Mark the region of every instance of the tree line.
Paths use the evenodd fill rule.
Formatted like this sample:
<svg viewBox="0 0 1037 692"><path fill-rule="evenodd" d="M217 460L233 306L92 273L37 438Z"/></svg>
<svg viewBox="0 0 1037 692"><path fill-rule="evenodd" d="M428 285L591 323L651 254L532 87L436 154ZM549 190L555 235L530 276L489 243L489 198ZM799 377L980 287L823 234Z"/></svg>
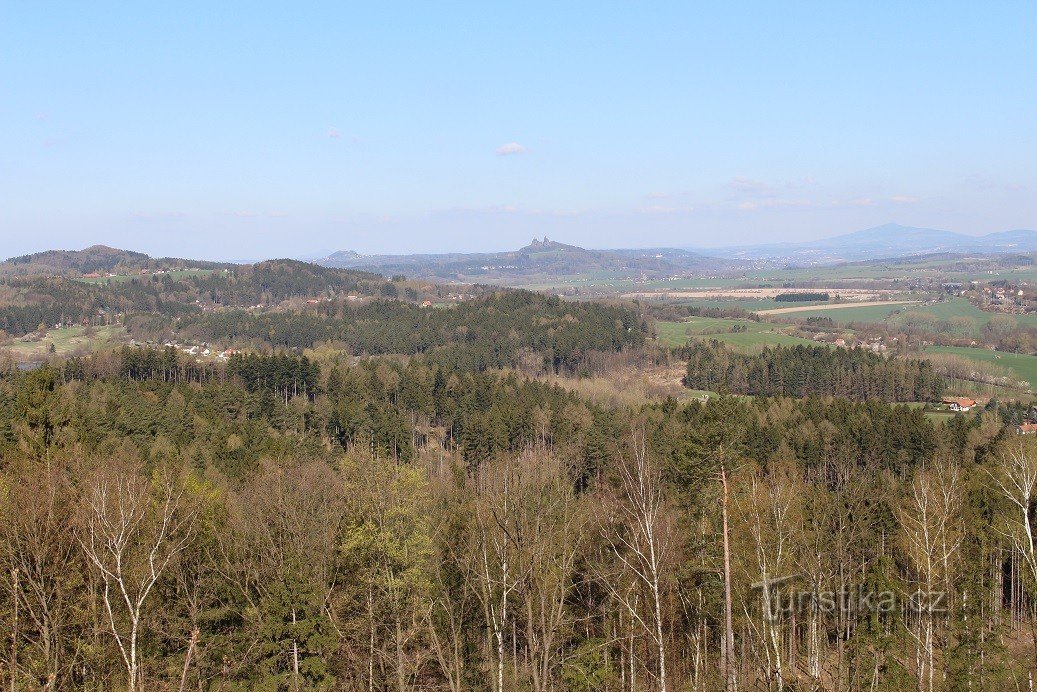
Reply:
<svg viewBox="0 0 1037 692"><path fill-rule="evenodd" d="M502 373L464 371L425 357L310 360L281 353L201 366L173 353L128 349L0 376L0 628L6 633L0 675L16 689L440 689L449 690L982 689L1023 686L1034 670L1036 560L1028 519L1037 480L1037 449L1005 428L1015 411L997 407L936 426L917 410L873 400L720 397L707 403L667 401L626 410L592 405L565 389Z"/></svg>
<svg viewBox="0 0 1037 692"><path fill-rule="evenodd" d="M679 350L680 356L688 360L684 384L691 388L751 395L796 397L831 396L857 400L874 399L895 402L922 401L940 401L945 384L927 360L889 357L859 347L850 349L807 345L766 347L756 354L745 354L731 350L717 340L696 342Z"/></svg>
<svg viewBox="0 0 1037 692"><path fill-rule="evenodd" d="M800 291L798 292L787 292L778 294L773 298L777 302L803 302L814 301L827 302L830 298L829 292L818 292Z"/></svg>
<svg viewBox="0 0 1037 692"><path fill-rule="evenodd" d="M445 309L431 309L403 301L379 300L357 303L346 301L324 303L310 312L267 312L225 311L184 316L174 322L149 318L130 322L130 330L140 338L174 337L235 345L302 349L325 343L355 355L408 354L433 354L459 368L477 370L514 365L522 353L538 353L553 370L576 370L587 356L595 351L610 352L643 345L648 327L637 311L629 307L599 303L578 303L527 291L505 291L466 301Z"/></svg>

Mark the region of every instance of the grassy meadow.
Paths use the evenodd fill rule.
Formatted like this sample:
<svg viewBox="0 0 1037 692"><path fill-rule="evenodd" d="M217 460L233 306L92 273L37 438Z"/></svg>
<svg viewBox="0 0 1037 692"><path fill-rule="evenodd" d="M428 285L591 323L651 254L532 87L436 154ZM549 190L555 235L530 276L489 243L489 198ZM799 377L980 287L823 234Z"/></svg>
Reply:
<svg viewBox="0 0 1037 692"><path fill-rule="evenodd" d="M41 337L32 334L8 341L0 347L0 351L7 352L20 362L44 360L50 356L69 356L81 352L93 352L119 340L127 334L121 325L93 327L89 333L86 327L75 327L49 330ZM55 352L49 351L52 344Z"/></svg>
<svg viewBox="0 0 1037 692"><path fill-rule="evenodd" d="M766 346L814 344L810 340L788 335L780 331L784 325L745 320L699 317L693 317L681 322L656 322L656 329L659 343L666 346L682 346L695 338L704 339L716 339L737 349L746 351L757 350ZM745 327L745 331L731 331L736 327Z"/></svg>

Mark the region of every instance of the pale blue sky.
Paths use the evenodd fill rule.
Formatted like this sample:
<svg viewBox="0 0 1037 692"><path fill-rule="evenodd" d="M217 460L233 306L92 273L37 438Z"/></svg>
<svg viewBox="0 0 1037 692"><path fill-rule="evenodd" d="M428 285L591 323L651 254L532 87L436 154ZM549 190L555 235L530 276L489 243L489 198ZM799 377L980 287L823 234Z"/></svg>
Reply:
<svg viewBox="0 0 1037 692"><path fill-rule="evenodd" d="M104 243L157 254L238 259L301 255L337 249L383 252L509 249L536 235L593 247L702 246L820 237L891 221L972 233L1037 226L1037 2L1000 2L466 3L0 3L0 255Z"/></svg>

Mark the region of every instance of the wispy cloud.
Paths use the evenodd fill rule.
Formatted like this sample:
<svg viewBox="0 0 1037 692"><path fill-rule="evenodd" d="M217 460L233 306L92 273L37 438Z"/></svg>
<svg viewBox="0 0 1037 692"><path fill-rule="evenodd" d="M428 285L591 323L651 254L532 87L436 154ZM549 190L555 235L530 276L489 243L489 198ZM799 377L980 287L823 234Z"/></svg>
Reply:
<svg viewBox="0 0 1037 692"><path fill-rule="evenodd" d="M758 197L767 196L774 194L774 187L766 182L755 180L743 176L739 176L732 179L729 184L732 190L738 194Z"/></svg>
<svg viewBox="0 0 1037 692"><path fill-rule="evenodd" d="M661 204L653 204L641 208L637 210L639 214L654 215L663 215L686 214L694 212L695 208L691 206L672 206Z"/></svg>
<svg viewBox="0 0 1037 692"><path fill-rule="evenodd" d="M794 208L806 208L819 206L816 202L804 199L764 199L762 200L751 200L742 202L738 205L738 209L746 211L753 211L761 209Z"/></svg>
<svg viewBox="0 0 1037 692"><path fill-rule="evenodd" d="M916 197L907 195L894 195L889 199L893 202L900 204L910 204L918 202L920 200Z"/></svg>
<svg viewBox="0 0 1037 692"><path fill-rule="evenodd" d="M501 146L496 149L496 154L500 156L507 156L527 153L528 149L524 146L516 142L511 142Z"/></svg>

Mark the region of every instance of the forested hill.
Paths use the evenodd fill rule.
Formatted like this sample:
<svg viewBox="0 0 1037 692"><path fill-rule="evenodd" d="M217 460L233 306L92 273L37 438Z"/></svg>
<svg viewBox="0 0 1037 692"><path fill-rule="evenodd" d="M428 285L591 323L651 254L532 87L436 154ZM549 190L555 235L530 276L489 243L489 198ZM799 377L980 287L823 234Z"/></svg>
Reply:
<svg viewBox="0 0 1037 692"><path fill-rule="evenodd" d="M116 314L142 313L175 316L208 310L259 305L269 306L291 299L327 299L353 297L398 297L416 300L423 296L437 298L449 290L442 287L423 287L398 277L392 281L365 271L326 268L293 260L273 260L253 265L241 265L226 269L138 274L88 282L65 276L0 277L0 329L15 337L26 334L42 324L46 326L88 323L109 323Z"/></svg>
<svg viewBox="0 0 1037 692"><path fill-rule="evenodd" d="M153 258L143 253L118 249L102 245L95 245L78 251L52 250L11 258L0 263L0 276L63 275L81 275L95 273L121 273L146 270L198 268L203 269L230 268L232 264L174 258Z"/></svg>
<svg viewBox="0 0 1037 692"><path fill-rule="evenodd" d="M439 356L477 370L517 364L521 355L527 352L545 358L553 369L575 369L586 356L596 351L613 352L643 344L649 327L634 308L600 303L566 302L556 297L525 291L504 291L460 303L448 309L423 308L415 304L396 300L381 300L368 302L330 301L313 306L313 310L272 312L224 311L183 315L174 321L142 317L130 320L128 325L135 336L157 340L172 337L241 345L272 346L276 348L307 348L321 343L332 344L353 354L417 354L437 352Z"/></svg>
<svg viewBox="0 0 1037 692"><path fill-rule="evenodd" d="M350 293L361 295L380 295L386 283L392 283L376 273L349 269L331 269L305 262L288 259L267 260L253 265L242 265L225 274L217 273L199 276L194 282L202 293L208 293L213 302L230 306L277 302L295 297L321 297L344 296ZM404 278L400 277L395 280L401 283Z"/></svg>

